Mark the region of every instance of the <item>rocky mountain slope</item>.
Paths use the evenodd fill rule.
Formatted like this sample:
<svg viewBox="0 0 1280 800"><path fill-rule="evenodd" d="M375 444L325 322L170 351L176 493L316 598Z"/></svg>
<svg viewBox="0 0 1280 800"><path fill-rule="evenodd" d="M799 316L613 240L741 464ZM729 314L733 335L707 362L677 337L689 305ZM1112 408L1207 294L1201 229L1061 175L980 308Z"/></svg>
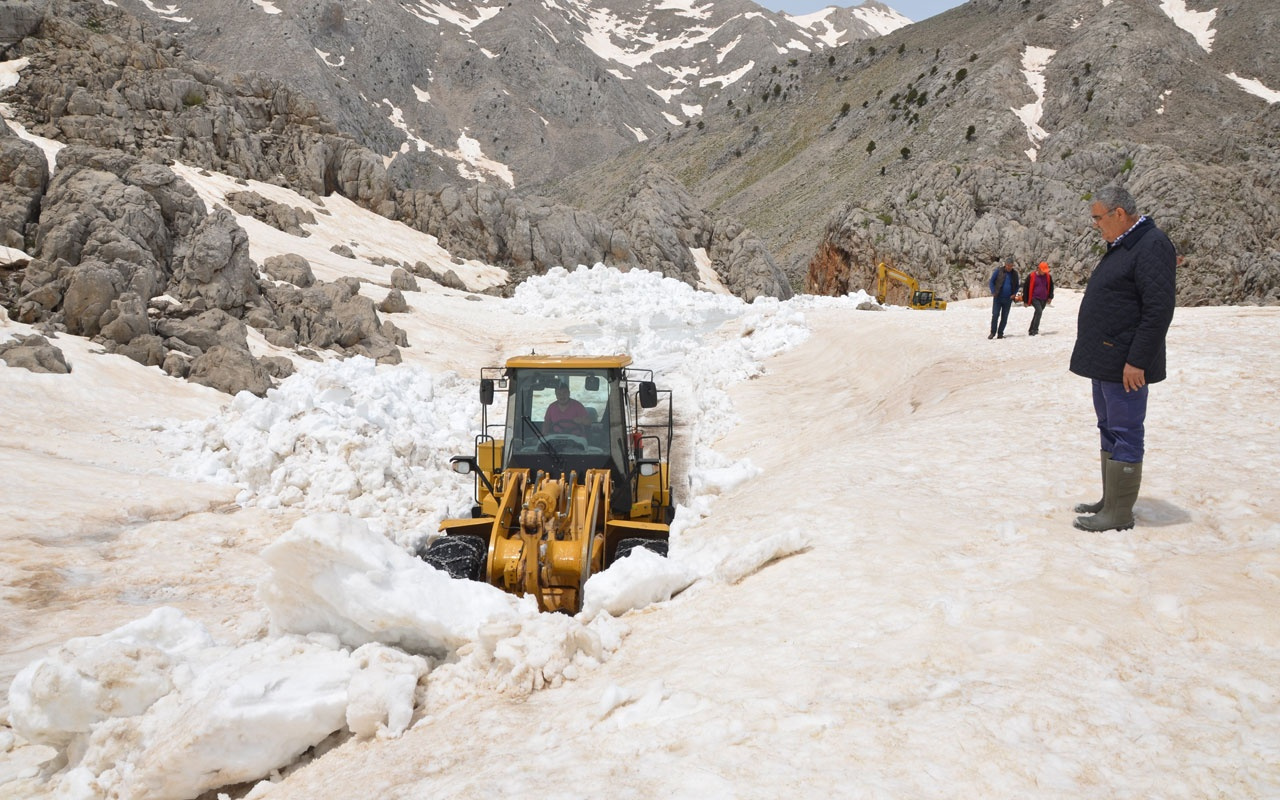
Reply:
<svg viewBox="0 0 1280 800"><path fill-rule="evenodd" d="M670 128L695 121L720 92L747 74L835 44L872 37L909 23L907 19L873 0L863 7L793 19L744 0L708 2L643 0L566 0L512 3L505 0L403 0L399 2L355 3L336 0L178 1L160 5L140 0L117 0L117 5L155 28L180 38L187 54L226 73L260 72L315 100L319 114L372 150L395 159L391 172L417 188L434 189L466 179L516 188L563 174L585 163L597 163L641 141L664 136Z"/></svg>
<svg viewBox="0 0 1280 800"><path fill-rule="evenodd" d="M817 38L796 24L779 34L776 19L745 2L708 28L690 32L667 4L642 4L624 19L583 3L556 8L570 28L559 35L527 5L474 7L478 21L440 4L358 6L351 17L340 4L299 4L288 15L269 2L247 9L219 2L196 5L197 21L172 4L137 18L115 3L4 0L20 13L5 16L0 42L4 54L5 124L0 123L0 238L21 257L7 257L0 275L0 299L16 319L94 337L107 349L229 391L264 392L288 365L252 356L246 325L279 347L330 348L392 361L406 338L360 295L358 278L313 286L307 263L254 264L234 218L225 208L208 208L170 167L175 163L293 188L315 200L334 193L433 236L458 259L476 259L508 268L507 291L525 275L553 266L597 263L655 269L695 284L709 280L743 296L789 296L791 289L764 245L739 223L699 208L684 187L658 168L646 169L591 212L511 189L515 174L547 175L621 149L613 139L594 148L589 141L615 117L665 131L678 119L665 109L647 122L642 109L657 99L689 116L701 113L692 103L715 92L718 83L691 80L693 63L725 65L744 37L763 36L774 59ZM476 86L504 75L534 79L519 97L527 119L554 120L571 113L571 152L546 160L550 124L538 133L538 144L514 154L511 166L488 159L454 117L477 104ZM431 48L374 49L398 23L377 15L405 12L426 23L448 22L470 34L442 37L432 55L450 69L421 82L454 103L433 102L407 77L412 67L377 68L386 52L425 52ZM471 37L482 32L493 46L568 41L598 85L637 82L642 102L620 90L606 103L579 79L553 77L563 59L497 58ZM332 70L332 56L312 40L341 33L375 54L355 75L369 82L331 92L307 78L316 62ZM294 235L305 236L306 209L280 206L243 191L230 206ZM393 86L418 94L420 128L410 129L396 102L365 103L366 93ZM302 52L288 47L297 30L263 28L257 16L316 26ZM430 146L417 133L431 128L458 134L456 152ZM448 277L405 261L399 282ZM482 56L498 65L469 83L467 63ZM49 164L32 136L66 147ZM630 76L604 69L600 53L629 63ZM836 35L827 16L809 21L826 38ZM625 34L649 43L647 50L627 52ZM277 69L278 75L227 69L240 64ZM881 8L872 14L883 27L901 19ZM694 47L682 68L665 54ZM511 114L493 112L502 125L519 123ZM202 48L218 67L191 56ZM531 26L546 37L517 36ZM642 127L621 126L642 139ZM391 143L393 156L373 148Z"/></svg>
<svg viewBox="0 0 1280 800"><path fill-rule="evenodd" d="M19 319L101 338L105 346L181 375L196 375L224 388L264 391L280 366L252 357L242 335L245 324L290 347L334 347L394 360L402 336L359 297L359 283L306 287L306 264L288 264L303 303L245 254L235 221L186 191L171 162L294 188L317 200L334 193L432 236L455 257L505 267L511 285L552 265L594 263L656 269L691 283L719 282L743 297L867 288L877 262L891 261L949 297L981 295L992 262L1049 260L1061 284L1080 285L1101 250L1083 212L1090 190L1114 180L1128 185L1179 245L1181 303L1276 302L1280 297L1276 161L1280 60L1270 42L1280 11L1266 0L1237 0L1196 11L1179 0L977 0L914 26L877 3L794 19L768 13L746 0L699 5L648 0L511 4L461 2L341 3L334 0L176 3L3 0L4 115L20 130L67 145L54 172L33 144L0 128L0 238L23 255L0 270L0 301ZM302 236L304 209L285 208L242 193L236 209ZM444 273L383 260L408 276L447 281ZM201 331L181 337L160 322L197 320ZM215 343L240 355L210 358Z"/></svg>
<svg viewBox="0 0 1280 800"><path fill-rule="evenodd" d="M1174 239L1184 259L1179 281L1180 303L1280 302L1280 168L1274 154L1280 131L1280 53L1269 43L1280 26L1280 6L1263 0L1235 0L1188 11L1181 2L1146 0L972 0L956 9L870 42L806 56L787 68L739 83L710 106L698 125L545 189L556 196L596 202L651 162L662 162L707 207L736 217L762 237L786 272L809 291L830 292L869 286L878 261L890 261L953 298L983 294L991 263L1008 256L1025 265L1048 259L1065 285L1081 285L1100 252L1100 241L1089 228L1085 208L1089 191L1109 182L1124 183Z"/></svg>

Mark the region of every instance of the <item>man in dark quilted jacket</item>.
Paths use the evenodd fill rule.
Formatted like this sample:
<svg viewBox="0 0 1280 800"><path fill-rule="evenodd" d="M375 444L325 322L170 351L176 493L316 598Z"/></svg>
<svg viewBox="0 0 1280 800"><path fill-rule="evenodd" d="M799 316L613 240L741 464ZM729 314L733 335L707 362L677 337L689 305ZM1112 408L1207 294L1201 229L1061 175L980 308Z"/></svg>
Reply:
<svg viewBox="0 0 1280 800"><path fill-rule="evenodd" d="M1144 447L1144 427L1149 385L1165 379L1165 338L1174 313L1176 294L1176 251L1170 240L1147 215L1137 216L1135 199L1125 189L1111 186L1098 191L1091 200L1092 222L1107 243L1107 250L1089 278L1079 309L1077 336L1070 362L1070 371L1090 379L1101 444L1103 495L1101 502L1077 504L1075 527L1088 531L1125 530L1134 527L1133 509L1140 488Z"/></svg>

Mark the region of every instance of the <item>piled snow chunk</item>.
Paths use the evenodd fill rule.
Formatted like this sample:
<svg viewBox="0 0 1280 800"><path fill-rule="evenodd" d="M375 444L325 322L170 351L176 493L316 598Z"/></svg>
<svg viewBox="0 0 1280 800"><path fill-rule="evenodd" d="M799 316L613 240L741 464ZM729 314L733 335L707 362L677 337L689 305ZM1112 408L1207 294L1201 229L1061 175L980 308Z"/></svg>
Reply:
<svg viewBox="0 0 1280 800"><path fill-rule="evenodd" d="M14 728L26 738L53 745L65 753L69 768L57 778L56 796L73 800L114 796L181 800L218 787L262 778L344 727L361 736L396 735L406 729L411 719L416 685L429 668L428 661L371 643L350 654L331 636L286 636L230 648L218 646L200 625L171 608L161 608L144 618L97 637L75 639L25 668L10 686L9 697Z"/></svg>
<svg viewBox="0 0 1280 800"><path fill-rule="evenodd" d="M360 737L396 737L405 731L411 722L415 704L415 693L419 678L427 672L427 663L425 659L375 644L368 644L357 649L351 656L357 668L350 683L346 713L346 725L350 731Z"/></svg>
<svg viewBox="0 0 1280 800"><path fill-rule="evenodd" d="M93 731L85 755L74 771L87 770L99 786L119 796L181 800L221 786L258 779L287 763L344 726L348 687L355 667L348 654L330 640L288 637L237 647L203 668L183 690L167 695L140 717L112 720Z"/></svg>
<svg viewBox="0 0 1280 800"><path fill-rule="evenodd" d="M102 636L74 638L64 643L48 657L29 664L16 675L9 689L12 728L31 741L63 748L107 718L140 714L174 688L172 673L192 654L212 647L214 643L202 626L167 606Z"/></svg>
<svg viewBox="0 0 1280 800"><path fill-rule="evenodd" d="M653 370L661 386L671 388L676 399L674 412L682 433L676 456L686 462L694 496L705 489L712 491L755 474L746 462L734 462L715 452L711 445L738 422L726 390L730 385L762 374L761 361L805 342L810 331L799 303L760 297L749 305L736 297L699 291L679 281L645 270L620 271L600 265L570 271L558 267L519 285L512 296L513 311L552 318L585 318L599 323L574 327L573 353L628 353L639 367ZM856 308L856 297L842 302Z"/></svg>
<svg viewBox="0 0 1280 800"><path fill-rule="evenodd" d="M591 576L585 584L583 611L588 618L602 611L618 617L627 611L667 600L693 583L699 576L680 561L663 557L646 549L638 547L625 557L614 562L609 569Z"/></svg>
<svg viewBox="0 0 1280 800"><path fill-rule="evenodd" d="M426 518L428 523L470 507L467 484L447 469L450 455L470 450L480 411L474 382L461 380L453 373L436 375L409 365L379 370L371 359L359 358L306 365L263 398L241 392L223 414L209 420L180 426L169 446L181 454L179 468L186 476L243 486L238 502L266 507L291 506L313 511L341 511L365 518L380 529L405 531Z"/></svg>
<svg viewBox="0 0 1280 800"><path fill-rule="evenodd" d="M427 689L435 700L446 701L492 691L520 698L543 688L556 686L602 664L620 647L626 625L605 613L588 620L584 614L573 617L547 612L515 622L493 623L482 628L476 641L457 650L458 662L436 668Z"/></svg>
<svg viewBox="0 0 1280 800"><path fill-rule="evenodd" d="M291 530L262 552L271 571L259 586L259 595L268 609L273 634L324 632L336 635L345 645L353 647L376 641L414 652L444 654L475 638L480 628L493 621L510 621L538 613L532 599L519 599L485 583L455 580L408 553L358 519L340 514L317 514L298 521Z"/></svg>

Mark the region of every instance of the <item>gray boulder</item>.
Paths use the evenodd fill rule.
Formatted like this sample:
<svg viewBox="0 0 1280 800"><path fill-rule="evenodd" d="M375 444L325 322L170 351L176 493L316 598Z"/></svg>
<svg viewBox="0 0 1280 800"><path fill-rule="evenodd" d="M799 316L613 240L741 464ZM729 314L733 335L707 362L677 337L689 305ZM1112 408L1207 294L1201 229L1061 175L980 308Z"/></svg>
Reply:
<svg viewBox="0 0 1280 800"><path fill-rule="evenodd" d="M66 268L67 284L63 299L63 316L68 332L89 337L97 336L101 331L103 315L111 308L112 304L121 294L123 281L120 272L99 261L89 261Z"/></svg>
<svg viewBox="0 0 1280 800"><path fill-rule="evenodd" d="M295 370L293 361L286 357L282 356L265 356L258 359L269 375L273 378L282 380L294 374Z"/></svg>
<svg viewBox="0 0 1280 800"><path fill-rule="evenodd" d="M248 351L246 324L220 309L210 309L193 318L185 319L163 319L156 322L156 333L165 338L171 348L185 352L189 355L198 355L219 346ZM176 344L173 339L195 349L194 353Z"/></svg>
<svg viewBox="0 0 1280 800"><path fill-rule="evenodd" d="M0 119L0 245L25 250L28 226L33 226L38 217L40 200L47 188L49 173L47 161L39 147L14 135L5 122Z"/></svg>
<svg viewBox="0 0 1280 800"><path fill-rule="evenodd" d="M141 336L152 334L146 308L137 294L128 291L112 301L110 306L100 319L101 327L101 335L121 345L126 345Z"/></svg>
<svg viewBox="0 0 1280 800"><path fill-rule="evenodd" d="M4 342L0 342L0 358L10 367L21 368L38 373L66 374L72 371L60 349L49 342L43 335L20 335Z"/></svg>
<svg viewBox="0 0 1280 800"><path fill-rule="evenodd" d="M170 350L165 356L161 366L162 370L167 374L173 377L180 378L185 378L189 375L193 358L176 351Z"/></svg>
<svg viewBox="0 0 1280 800"><path fill-rule="evenodd" d="M301 288L306 288L311 286L316 282L309 263L304 257L291 253L267 257L263 262L261 270L274 280L285 281Z"/></svg>
<svg viewBox="0 0 1280 800"><path fill-rule="evenodd" d="M404 269L399 267L392 271L391 282L393 289L404 291L419 291L418 283L411 273Z"/></svg>
<svg viewBox="0 0 1280 800"><path fill-rule="evenodd" d="M173 261L173 276L167 292L185 302L201 301L202 307L222 309L241 317L247 306L261 300L257 271L249 255L248 237L231 212L225 209L217 209L200 223L192 237L175 249Z"/></svg>
<svg viewBox="0 0 1280 800"><path fill-rule="evenodd" d="M308 210L272 201L251 190L241 192L229 192L224 196L233 211L242 215L250 216L281 231L300 237L310 237L310 232L304 229L301 225L316 223L315 215Z"/></svg>
<svg viewBox="0 0 1280 800"><path fill-rule="evenodd" d="M160 337L153 334L144 334L135 337L126 344L120 344L108 343L110 350L116 354L125 356L144 366L163 366L167 357L167 351L163 341Z"/></svg>
<svg viewBox="0 0 1280 800"><path fill-rule="evenodd" d="M409 307L400 289L392 289L384 300L377 305L377 310L383 313L403 313L408 311Z"/></svg>
<svg viewBox="0 0 1280 800"><path fill-rule="evenodd" d="M258 396L264 396L273 384L266 368L247 351L220 345L216 345L192 362L187 379L192 382L207 386L234 395L241 391L247 391Z"/></svg>
<svg viewBox="0 0 1280 800"><path fill-rule="evenodd" d="M332 315L333 301L323 286L315 286L305 289L284 285L265 288L266 296L276 310L281 334L266 333L267 340L280 346L293 346L300 344L313 348L326 348L332 345L338 334L338 324ZM292 336L293 345L285 345L281 336Z"/></svg>
<svg viewBox="0 0 1280 800"><path fill-rule="evenodd" d="M0 0L0 51L4 50L37 31L44 17L47 0Z"/></svg>

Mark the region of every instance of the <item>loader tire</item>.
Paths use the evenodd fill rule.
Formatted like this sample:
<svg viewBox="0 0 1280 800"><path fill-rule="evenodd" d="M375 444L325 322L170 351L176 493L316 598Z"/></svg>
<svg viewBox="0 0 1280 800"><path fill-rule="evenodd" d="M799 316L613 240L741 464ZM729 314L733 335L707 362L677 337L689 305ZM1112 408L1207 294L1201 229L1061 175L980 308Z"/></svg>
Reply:
<svg viewBox="0 0 1280 800"><path fill-rule="evenodd" d="M663 557L668 557L668 542L664 541L637 537L620 539L616 547L614 561L628 556L635 548L641 548L649 550Z"/></svg>
<svg viewBox="0 0 1280 800"><path fill-rule="evenodd" d="M478 536L464 535L445 535L434 540L424 549L419 552L419 557L432 566L449 574L451 578L469 580L479 580L487 549L485 541Z"/></svg>

